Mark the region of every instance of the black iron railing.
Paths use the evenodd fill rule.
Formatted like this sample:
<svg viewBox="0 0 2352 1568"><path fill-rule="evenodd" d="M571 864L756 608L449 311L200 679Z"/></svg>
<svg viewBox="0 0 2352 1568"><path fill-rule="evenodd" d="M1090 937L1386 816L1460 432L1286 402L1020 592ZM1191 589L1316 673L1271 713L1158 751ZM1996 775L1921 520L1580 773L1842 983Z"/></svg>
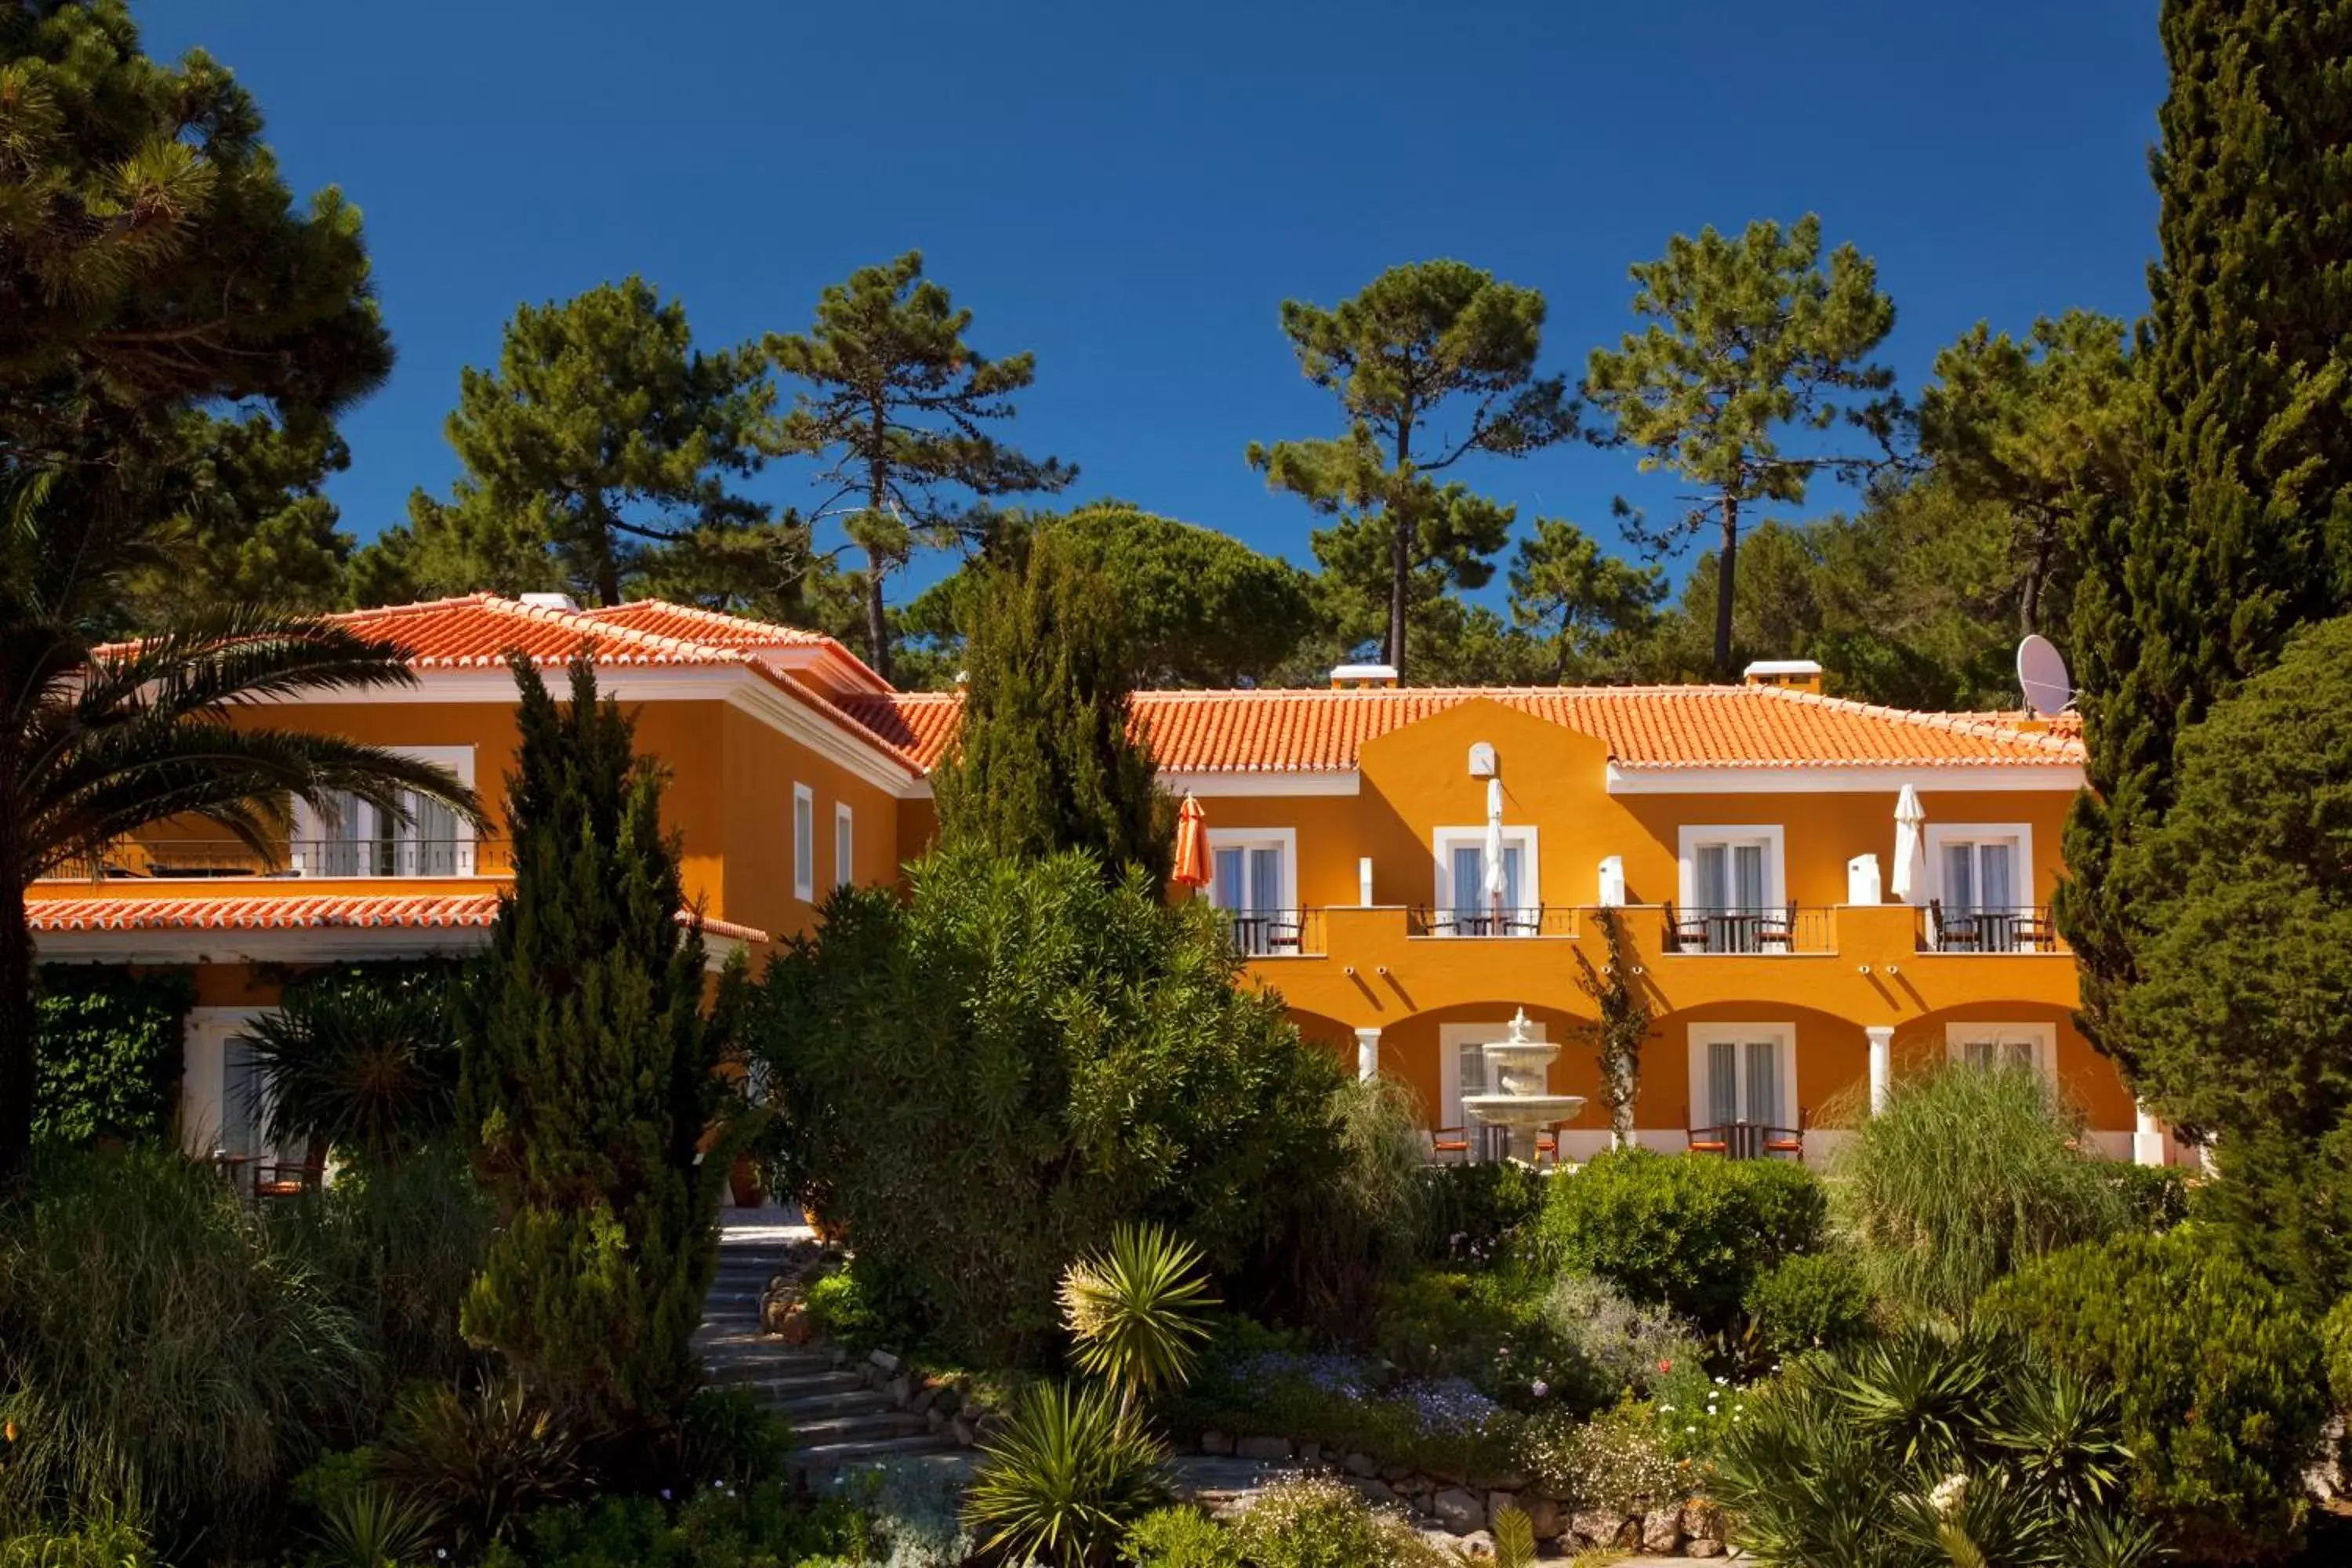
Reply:
<svg viewBox="0 0 2352 1568"><path fill-rule="evenodd" d="M2065 951L2047 906L2028 906L1979 909L1946 906L1933 900L1918 914L1917 948L1922 952L1958 953L2054 953Z"/></svg>
<svg viewBox="0 0 2352 1568"><path fill-rule="evenodd" d="M1224 913L1230 936L1237 953L1252 958L1320 955L1323 952L1322 912L1318 908L1284 910Z"/></svg>
<svg viewBox="0 0 2352 1568"><path fill-rule="evenodd" d="M1408 935L1421 937L1495 938L1520 937L1575 937L1579 931L1579 910L1571 906L1538 906L1499 909L1485 905L1468 908L1416 907L1408 911Z"/></svg>
<svg viewBox="0 0 2352 1568"><path fill-rule="evenodd" d="M1835 951L1833 911L1828 908L1789 905L1773 908L1677 909L1665 906L1663 939L1665 952L1677 954L1825 954Z"/></svg>
<svg viewBox="0 0 2352 1568"><path fill-rule="evenodd" d="M264 854L236 839L152 839L120 840L80 866L58 872L52 879L92 881L273 878L410 879L505 876L512 870L508 843L491 838L362 840L296 838Z"/></svg>

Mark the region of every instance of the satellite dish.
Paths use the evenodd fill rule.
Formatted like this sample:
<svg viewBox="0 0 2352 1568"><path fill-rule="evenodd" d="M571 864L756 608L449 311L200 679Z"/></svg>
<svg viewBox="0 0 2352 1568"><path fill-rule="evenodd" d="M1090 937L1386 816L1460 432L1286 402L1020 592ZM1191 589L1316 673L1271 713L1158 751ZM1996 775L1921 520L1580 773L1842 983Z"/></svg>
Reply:
<svg viewBox="0 0 2352 1568"><path fill-rule="evenodd" d="M2038 635L2029 635L2021 642L2017 655L2017 668L2026 707L2038 717L2051 718L2064 712L2074 695L2069 672L2063 656L2049 640Z"/></svg>

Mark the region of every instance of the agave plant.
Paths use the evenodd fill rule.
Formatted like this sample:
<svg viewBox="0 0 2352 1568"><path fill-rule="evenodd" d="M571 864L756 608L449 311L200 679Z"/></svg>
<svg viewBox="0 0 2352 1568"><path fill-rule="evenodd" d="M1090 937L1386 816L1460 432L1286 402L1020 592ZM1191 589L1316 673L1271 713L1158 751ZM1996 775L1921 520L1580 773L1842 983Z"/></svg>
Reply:
<svg viewBox="0 0 2352 1568"><path fill-rule="evenodd" d="M420 1501L401 1496L382 1486L366 1484L341 1494L322 1508L317 1531L319 1549L312 1559L321 1568L405 1568L428 1559L436 1521L434 1512Z"/></svg>
<svg viewBox="0 0 2352 1568"><path fill-rule="evenodd" d="M1199 1249L1155 1224L1117 1226L1107 1252L1078 1260L1066 1269L1060 1289L1065 1322L1076 1345L1074 1360L1082 1372L1105 1379L1120 1391L1122 1409L1132 1411L1139 1397L1185 1384L1209 1332L1203 1311L1218 1304L1202 1275L1202 1258Z"/></svg>
<svg viewBox="0 0 2352 1568"><path fill-rule="evenodd" d="M1045 1563L1059 1568L1089 1568L1110 1562L1128 1526L1170 1499L1163 1469L1168 1452L1131 1411L1101 1388L1044 1384L1028 1390L1003 1435L986 1446L964 1502L963 1521L983 1536L982 1551L1008 1563Z"/></svg>

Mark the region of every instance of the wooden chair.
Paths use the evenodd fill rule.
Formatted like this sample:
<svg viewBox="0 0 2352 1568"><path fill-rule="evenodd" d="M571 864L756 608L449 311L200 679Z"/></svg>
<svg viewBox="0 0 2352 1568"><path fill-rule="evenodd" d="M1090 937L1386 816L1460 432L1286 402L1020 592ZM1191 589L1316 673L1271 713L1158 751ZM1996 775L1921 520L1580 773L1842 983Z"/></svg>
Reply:
<svg viewBox="0 0 2352 1568"><path fill-rule="evenodd" d="M1790 1154L1801 1164L1803 1158L1803 1144L1805 1133L1810 1130L1810 1110L1801 1106L1796 1129L1768 1129L1762 1147L1767 1154Z"/></svg>
<svg viewBox="0 0 2352 1568"><path fill-rule="evenodd" d="M1535 1134L1533 1150L1535 1163L1539 1166L1549 1163L1556 1166L1559 1163L1559 1142L1561 1124L1555 1124L1549 1127L1538 1129Z"/></svg>
<svg viewBox="0 0 2352 1568"><path fill-rule="evenodd" d="M254 1167L253 1193L257 1199L291 1198L319 1192L323 1184L325 1149L313 1145L299 1163L257 1163Z"/></svg>
<svg viewBox="0 0 2352 1568"><path fill-rule="evenodd" d="M1456 1157L1458 1162L1466 1162L1472 1146L1468 1130L1464 1127L1432 1129L1429 1133L1433 1155L1442 1160L1450 1157Z"/></svg>
<svg viewBox="0 0 2352 1568"><path fill-rule="evenodd" d="M1696 1127L1689 1125L1688 1107L1685 1106L1688 1152L1727 1155L1729 1148L1728 1130L1721 1125Z"/></svg>
<svg viewBox="0 0 2352 1568"><path fill-rule="evenodd" d="M1939 952L1969 952L1980 951L1982 937L1979 922L1972 917L1947 918L1939 900L1930 900L1928 906L1934 950Z"/></svg>

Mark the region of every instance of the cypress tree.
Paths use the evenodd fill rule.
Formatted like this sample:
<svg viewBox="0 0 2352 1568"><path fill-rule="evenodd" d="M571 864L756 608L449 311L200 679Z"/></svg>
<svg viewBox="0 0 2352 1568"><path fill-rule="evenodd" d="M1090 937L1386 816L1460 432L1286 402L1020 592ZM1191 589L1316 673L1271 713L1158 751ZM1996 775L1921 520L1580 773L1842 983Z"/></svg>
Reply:
<svg viewBox="0 0 2352 1568"><path fill-rule="evenodd" d="M1076 847L1093 851L1115 877L1127 866L1140 866L1155 884L1165 880L1171 866L1172 818L1147 745L1129 732L1133 660L1129 631L1112 585L1049 531L992 565L969 612L965 698L956 759L933 778L941 839L982 842L1001 855L1033 858Z"/></svg>
<svg viewBox="0 0 2352 1568"><path fill-rule="evenodd" d="M516 876L471 988L459 1106L478 1173L497 1208L500 1229L462 1307L467 1338L497 1349L536 1395L589 1430L628 1437L679 1415L697 1382L690 1341L715 1265L718 1162L697 1167L697 1145L715 1108L722 1023L704 1016L704 952L698 931L680 931L677 842L659 827L660 774L633 753L633 724L610 700L600 702L590 663L573 662L569 704L553 700L534 668L516 655L521 753L508 790Z"/></svg>
<svg viewBox="0 0 2352 1568"><path fill-rule="evenodd" d="M2150 269L2151 307L2138 358L2147 382L2144 452L2128 505L2105 510L2086 526L2073 637L2092 791L2079 799L2065 838L2070 880L2060 888L2057 916L2083 966L2083 1024L2097 1044L2136 1075L2139 1047L2117 1010L2137 976L2136 916L2149 875L2140 847L2171 808L2177 739L2241 681L2272 666L2296 627L2352 605L2352 5L2340 0L2167 0L2159 26L2172 76L2151 167L2160 199L2160 258Z"/></svg>

